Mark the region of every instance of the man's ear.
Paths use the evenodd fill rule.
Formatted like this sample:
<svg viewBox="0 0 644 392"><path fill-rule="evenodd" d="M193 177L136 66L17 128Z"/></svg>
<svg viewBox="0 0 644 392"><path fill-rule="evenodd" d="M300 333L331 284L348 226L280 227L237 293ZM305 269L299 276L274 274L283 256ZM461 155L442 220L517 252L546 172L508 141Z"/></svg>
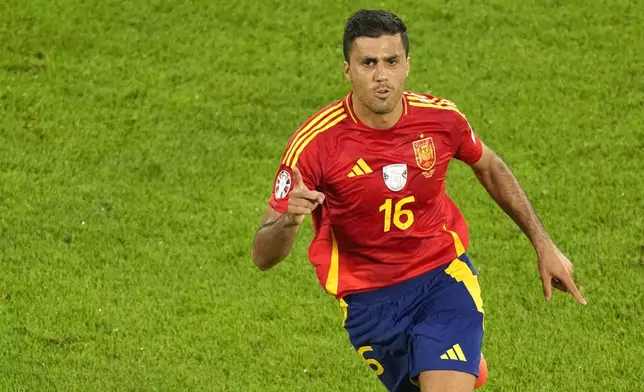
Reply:
<svg viewBox="0 0 644 392"><path fill-rule="evenodd" d="M344 72L346 79L350 82L351 82L350 69L350 65L345 59L344 64Z"/></svg>

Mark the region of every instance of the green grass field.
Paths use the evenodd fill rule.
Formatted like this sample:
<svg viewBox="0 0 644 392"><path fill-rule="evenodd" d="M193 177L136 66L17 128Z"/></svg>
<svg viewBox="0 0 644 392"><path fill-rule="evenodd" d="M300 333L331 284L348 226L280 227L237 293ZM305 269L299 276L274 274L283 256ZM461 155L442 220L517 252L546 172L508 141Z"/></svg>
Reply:
<svg viewBox="0 0 644 392"><path fill-rule="evenodd" d="M228 4L220 0L146 1L10 0L0 3L0 391L383 391L376 377L350 346L337 302L320 288L306 257L312 230L307 224L288 259L268 273L259 272L250 259L252 237L259 224L286 141L299 124L325 104L345 95L349 87L342 74L341 36L346 18L359 7L383 7L400 14L410 29L412 68L407 88L451 99L465 112L482 139L511 165L552 236L576 266L576 279L590 306L583 308L559 292L550 303L544 302L533 250L516 226L500 211L464 165L454 162L447 180L449 191L468 219L472 242L470 253L479 271L487 316L484 349L491 375L484 391L644 391L644 76L644 8L637 0L458 1L239 1Z"/></svg>

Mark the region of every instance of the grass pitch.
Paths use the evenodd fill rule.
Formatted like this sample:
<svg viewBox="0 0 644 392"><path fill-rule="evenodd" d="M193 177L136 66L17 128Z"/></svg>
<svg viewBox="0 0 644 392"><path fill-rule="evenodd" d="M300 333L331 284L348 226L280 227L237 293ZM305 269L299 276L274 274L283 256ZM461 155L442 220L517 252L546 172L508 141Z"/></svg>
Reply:
<svg viewBox="0 0 644 392"><path fill-rule="evenodd" d="M349 87L342 75L341 39L344 20L359 7L383 7L400 14L410 29L412 68L407 88L451 99L465 112L479 135L511 165L553 238L576 266L576 279L590 305L586 309L560 293L548 304L543 300L534 253L526 239L493 202L464 165L454 162L447 179L449 191L467 218L471 232L470 254L479 270L487 318L484 350L491 374L485 391L644 391L644 131L644 50L644 8L635 0L561 1L292 1L146 1L8 0L0 4L0 381L2 391L292 391L333 392L382 390L379 381L349 345L338 304L320 288L305 256L312 229L306 225L290 257L269 273L258 272L250 259L251 239L260 221L285 142L297 126L320 107L345 95Z"/></svg>

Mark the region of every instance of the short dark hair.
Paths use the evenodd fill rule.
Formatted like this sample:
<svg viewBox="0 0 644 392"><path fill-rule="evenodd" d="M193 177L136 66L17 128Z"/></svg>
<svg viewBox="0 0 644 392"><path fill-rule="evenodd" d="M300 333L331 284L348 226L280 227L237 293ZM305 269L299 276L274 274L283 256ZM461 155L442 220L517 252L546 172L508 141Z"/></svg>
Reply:
<svg viewBox="0 0 644 392"><path fill-rule="evenodd" d="M380 10L360 9L348 18L345 27L343 41L343 50L345 59L348 63L353 43L357 38L362 37L378 38L383 35L393 35L400 34L405 50L405 55L408 56L409 52L409 40L406 26L398 16L390 12Z"/></svg>

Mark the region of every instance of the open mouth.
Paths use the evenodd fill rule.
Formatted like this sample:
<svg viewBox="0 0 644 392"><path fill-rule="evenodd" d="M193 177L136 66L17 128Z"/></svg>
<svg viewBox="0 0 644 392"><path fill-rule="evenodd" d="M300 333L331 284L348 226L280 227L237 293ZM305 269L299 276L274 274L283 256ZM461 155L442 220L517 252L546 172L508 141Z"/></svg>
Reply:
<svg viewBox="0 0 644 392"><path fill-rule="evenodd" d="M376 89L376 96L379 98L383 99L388 97L390 93L390 90L386 88Z"/></svg>

